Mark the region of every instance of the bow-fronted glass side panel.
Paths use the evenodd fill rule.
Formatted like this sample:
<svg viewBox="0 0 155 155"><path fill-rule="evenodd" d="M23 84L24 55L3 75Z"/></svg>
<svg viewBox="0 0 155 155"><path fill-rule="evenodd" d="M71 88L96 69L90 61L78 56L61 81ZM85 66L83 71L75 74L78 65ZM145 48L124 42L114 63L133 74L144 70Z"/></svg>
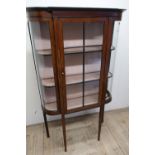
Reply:
<svg viewBox="0 0 155 155"><path fill-rule="evenodd" d="M32 44L33 50L33 56L35 64L36 71L40 94L41 95L42 103L46 110L53 111L57 111L57 105L56 90L56 86L54 77L53 64L53 51L51 45L50 26L48 21L30 21L29 24L30 31Z"/></svg>

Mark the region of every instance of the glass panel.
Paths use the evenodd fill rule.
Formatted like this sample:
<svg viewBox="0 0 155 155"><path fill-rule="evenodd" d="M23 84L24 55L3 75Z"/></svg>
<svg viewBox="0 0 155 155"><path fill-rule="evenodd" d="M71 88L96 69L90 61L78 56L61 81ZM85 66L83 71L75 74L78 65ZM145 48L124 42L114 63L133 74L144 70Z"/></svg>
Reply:
<svg viewBox="0 0 155 155"><path fill-rule="evenodd" d="M64 42L64 46L65 50L67 48L75 47L73 48L78 47L82 47L83 45L83 24L81 23L64 23L63 26L63 32Z"/></svg>
<svg viewBox="0 0 155 155"><path fill-rule="evenodd" d="M67 85L67 109L72 109L77 108L82 106L83 95L82 88L83 84L81 83L77 84L71 85Z"/></svg>
<svg viewBox="0 0 155 155"><path fill-rule="evenodd" d="M111 74L111 76L112 78L109 78L108 81L108 90L111 92L112 91L113 77L114 70L115 64L115 60L117 52L117 44L119 31L120 21L115 21L114 25L113 36L112 45L111 50L112 48L111 53L111 57L109 71Z"/></svg>
<svg viewBox="0 0 155 155"><path fill-rule="evenodd" d="M85 83L84 92L84 105L86 105L97 104L98 102L99 84L100 73L101 65L101 54L103 42L103 23L85 23L85 50L84 56L85 60L84 61L84 79ZM88 53L87 51L92 51ZM90 82L87 82L88 81Z"/></svg>
<svg viewBox="0 0 155 155"><path fill-rule="evenodd" d="M64 23L63 26L64 47L65 59L65 67L66 77L66 81L67 87L66 85L67 103L67 109L71 109L81 107L83 106L83 83L83 56L81 52L83 52L83 24L81 23Z"/></svg>
<svg viewBox="0 0 155 155"><path fill-rule="evenodd" d="M98 99L99 87L99 80L95 80L97 81L90 81L85 83L85 91L84 102L85 100L84 105L98 104L96 103L98 103Z"/></svg>
<svg viewBox="0 0 155 155"><path fill-rule="evenodd" d="M85 23L85 52L90 51L100 51L102 50L103 38L102 39L103 35L103 24L101 23Z"/></svg>
<svg viewBox="0 0 155 155"><path fill-rule="evenodd" d="M67 109L72 109L98 103L99 84L99 80L101 64L101 55L103 40L103 23L64 23L63 26L64 51L65 57L65 62L66 84L67 105Z"/></svg>
<svg viewBox="0 0 155 155"><path fill-rule="evenodd" d="M56 98L56 94L54 77L52 59L52 52L50 40L49 26L48 22L44 22L32 21L34 22L30 22L30 25L32 37L33 47L34 57L38 75L38 78L40 85L39 85L41 93L42 96L41 96L46 108L49 110L53 110L56 111L57 109Z"/></svg>

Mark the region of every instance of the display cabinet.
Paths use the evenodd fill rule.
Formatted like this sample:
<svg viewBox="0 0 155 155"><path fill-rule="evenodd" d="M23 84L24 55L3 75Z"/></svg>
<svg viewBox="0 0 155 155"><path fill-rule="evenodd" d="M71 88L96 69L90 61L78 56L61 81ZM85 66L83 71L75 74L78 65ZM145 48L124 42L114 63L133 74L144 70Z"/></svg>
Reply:
<svg viewBox="0 0 155 155"><path fill-rule="evenodd" d="M56 115L61 114L65 151L67 150L66 136L65 117L66 114L77 112L88 109L99 108L98 141L100 138L101 125L103 121L104 111L104 104L111 102L111 94L108 88L108 79L112 77L112 73L109 70L111 54L115 48L112 44L113 32L115 21L120 21L123 10L117 9L92 9L46 8L27 8L28 24L30 34L30 38L32 45L34 62L36 71L39 92L41 101L47 136L49 137L48 125L47 122L46 115Z"/></svg>

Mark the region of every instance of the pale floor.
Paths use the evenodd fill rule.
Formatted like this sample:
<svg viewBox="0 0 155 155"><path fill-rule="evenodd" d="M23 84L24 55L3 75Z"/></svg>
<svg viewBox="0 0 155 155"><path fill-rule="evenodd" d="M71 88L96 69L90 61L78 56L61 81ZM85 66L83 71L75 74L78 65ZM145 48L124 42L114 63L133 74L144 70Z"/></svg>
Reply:
<svg viewBox="0 0 155 155"><path fill-rule="evenodd" d="M129 124L128 107L127 109L115 110L116 111L105 112L105 121L102 125L101 136L101 140L97 142L98 124L98 114L83 116L76 118L71 118L66 121L67 135L67 143L68 149L67 154L64 150L62 130L61 123L60 121L50 122L49 123L50 138L47 139L45 129L43 124L40 124L27 127L27 155L128 155L129 153L128 144L129 146L129 127L128 122Z"/></svg>

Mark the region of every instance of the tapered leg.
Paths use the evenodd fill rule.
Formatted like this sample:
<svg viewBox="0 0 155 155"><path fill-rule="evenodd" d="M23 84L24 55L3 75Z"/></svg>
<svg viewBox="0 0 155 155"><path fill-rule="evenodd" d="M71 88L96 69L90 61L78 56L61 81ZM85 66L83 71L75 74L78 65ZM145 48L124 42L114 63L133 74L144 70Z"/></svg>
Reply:
<svg viewBox="0 0 155 155"><path fill-rule="evenodd" d="M46 114L47 113L43 112L44 121L46 130L46 134L48 138L50 137L49 134L48 124L47 121Z"/></svg>
<svg viewBox="0 0 155 155"><path fill-rule="evenodd" d="M101 121L103 124L104 120L104 107L106 106L103 106L102 110L103 110L101 118L102 119Z"/></svg>
<svg viewBox="0 0 155 155"><path fill-rule="evenodd" d="M101 128L102 121L103 111L103 105L100 106L99 119L98 132L98 142L100 140L100 136Z"/></svg>
<svg viewBox="0 0 155 155"><path fill-rule="evenodd" d="M66 130L65 117L63 113L62 116L62 124L63 134L64 142L65 152L67 152L67 148L66 135Z"/></svg>

